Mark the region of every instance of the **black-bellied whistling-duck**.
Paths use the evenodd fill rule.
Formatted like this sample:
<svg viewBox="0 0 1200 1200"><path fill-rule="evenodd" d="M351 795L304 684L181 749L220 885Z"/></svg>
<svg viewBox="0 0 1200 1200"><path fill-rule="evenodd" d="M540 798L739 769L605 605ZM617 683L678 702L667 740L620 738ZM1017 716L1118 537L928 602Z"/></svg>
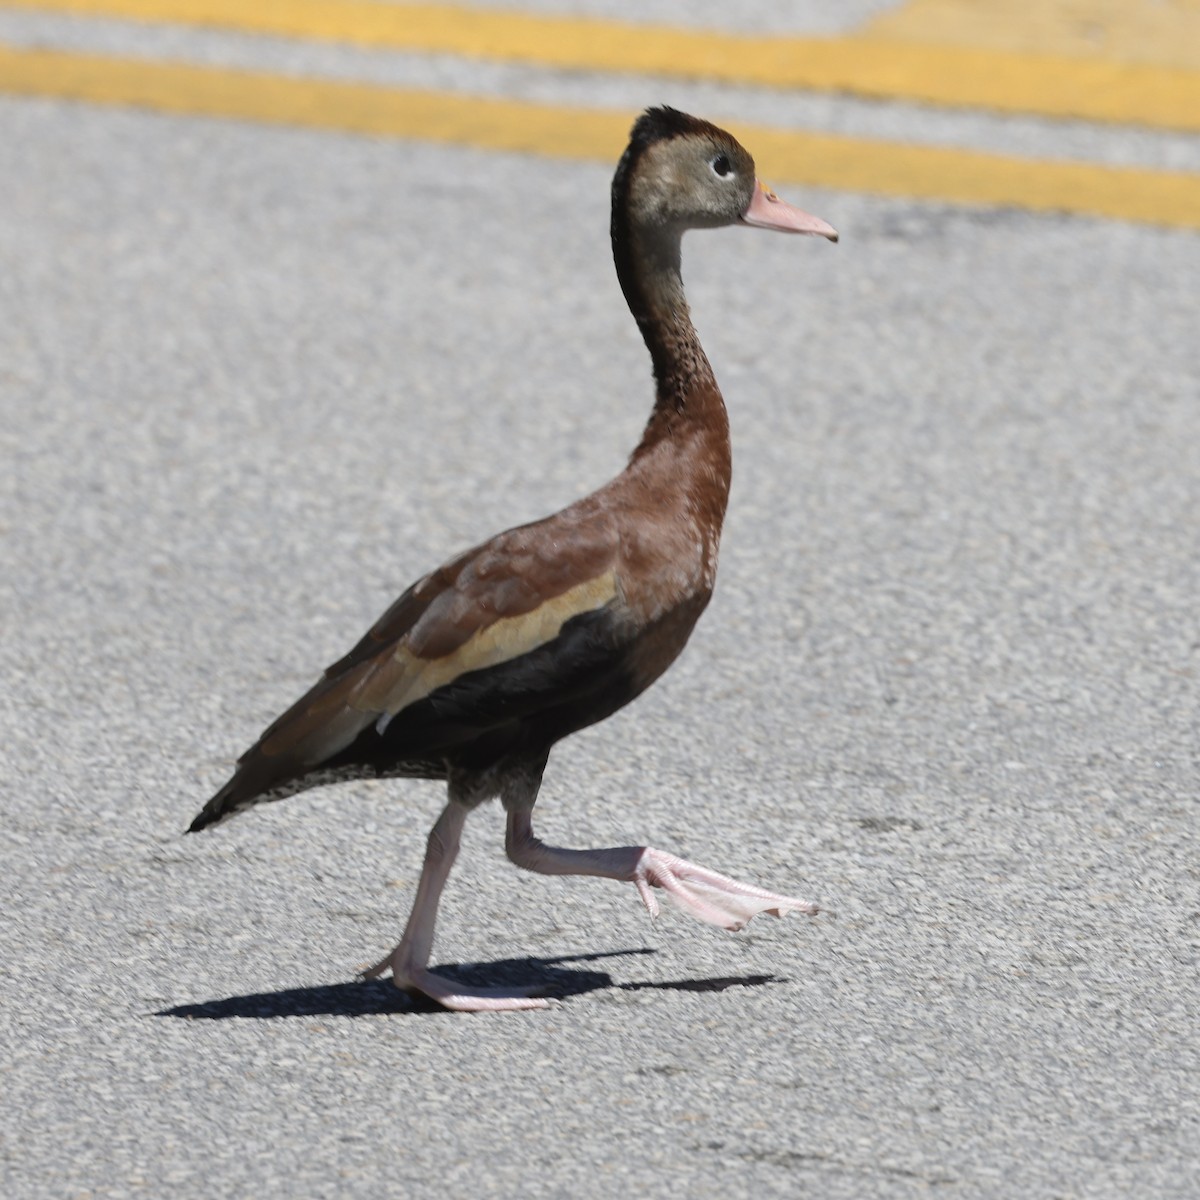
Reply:
<svg viewBox="0 0 1200 1200"><path fill-rule="evenodd" d="M652 916L659 910L652 888L659 887L700 920L736 931L759 912L816 912L815 906L741 883L651 847L569 850L544 845L533 833L531 816L550 749L558 740L615 712L656 680L679 654L712 593L731 470L728 422L721 394L690 318L680 273L680 242L685 229L741 224L837 239L831 226L779 200L756 179L752 157L729 133L669 108L655 108L637 120L613 181L611 235L619 282L651 354L658 395L649 423L625 470L601 489L545 520L506 531L454 558L409 588L346 656L264 733L189 827L195 832L260 802L280 799L310 787L361 777L397 776L447 780L449 801L432 829L411 915L397 948L366 974L371 978L390 968L396 986L424 993L449 1009L486 1010L542 1007L547 1002L524 991L470 988L428 969L439 899L458 850L462 826L471 808L498 795L507 811L506 853L516 865L545 874L600 876L634 883Z"/></svg>

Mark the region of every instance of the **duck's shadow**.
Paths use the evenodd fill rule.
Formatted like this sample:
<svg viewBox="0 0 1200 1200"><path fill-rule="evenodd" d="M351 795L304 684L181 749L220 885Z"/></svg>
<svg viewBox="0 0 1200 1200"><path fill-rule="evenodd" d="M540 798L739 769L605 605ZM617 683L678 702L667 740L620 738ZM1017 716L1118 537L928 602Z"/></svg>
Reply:
<svg viewBox="0 0 1200 1200"><path fill-rule="evenodd" d="M356 981L237 996L163 1009L153 1015L190 1019L268 1018L324 1016L354 1017L383 1014L430 1015L448 1012L428 999L398 990L389 980ZM730 976L691 980L615 983L607 972L563 967L559 964L596 961L603 958L656 953L651 948L645 948L550 958L522 958L470 964L439 964L438 972L475 986L534 986L541 995L560 999L605 989L632 991L653 989L698 992L715 992L738 986L753 987L784 981L781 977L761 974Z"/></svg>

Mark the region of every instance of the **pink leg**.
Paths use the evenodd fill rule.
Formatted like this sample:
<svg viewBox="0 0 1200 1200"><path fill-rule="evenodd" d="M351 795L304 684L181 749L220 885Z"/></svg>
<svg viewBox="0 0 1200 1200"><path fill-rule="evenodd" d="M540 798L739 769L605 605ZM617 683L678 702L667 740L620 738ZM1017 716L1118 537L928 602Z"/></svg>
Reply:
<svg viewBox="0 0 1200 1200"><path fill-rule="evenodd" d="M786 897L735 880L656 849L636 846L584 851L545 846L533 833L530 809L520 806L509 811L506 844L508 857L519 866L542 874L567 875L592 875L634 883L651 917L658 915L659 905L650 888L660 887L685 911L701 920L735 932L745 926L754 916L764 912L780 917L791 910L813 916L819 911L815 904Z"/></svg>
<svg viewBox="0 0 1200 1200"><path fill-rule="evenodd" d="M463 1011L498 1011L548 1007L547 1001L516 989L473 988L456 982L429 970L428 963L432 951L439 900L459 849L462 828L469 810L461 804L450 801L430 832L424 864L414 905L400 942L390 954L363 974L365 978L375 978L390 968L395 985L399 988L422 993L448 1009Z"/></svg>

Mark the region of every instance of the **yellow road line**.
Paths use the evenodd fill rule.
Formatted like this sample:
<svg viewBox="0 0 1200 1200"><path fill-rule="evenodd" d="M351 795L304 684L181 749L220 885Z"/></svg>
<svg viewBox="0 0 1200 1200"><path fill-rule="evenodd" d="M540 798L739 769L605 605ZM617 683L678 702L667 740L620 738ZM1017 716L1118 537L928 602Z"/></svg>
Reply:
<svg viewBox="0 0 1200 1200"><path fill-rule="evenodd" d="M147 108L163 112L231 118L613 163L623 147L633 115L336 81L306 79L196 66L0 47L0 92ZM1062 162L1031 161L982 153L756 127L734 122L733 126L754 150L764 177L812 185L954 202L1078 213L1185 229L1200 229L1200 175Z"/></svg>
<svg viewBox="0 0 1200 1200"><path fill-rule="evenodd" d="M970 46L1021 53L1030 52L1200 70L1200 0L1036 0L986 0L909 0L876 16L866 28L869 35L929 44Z"/></svg>
<svg viewBox="0 0 1200 1200"><path fill-rule="evenodd" d="M1075 56L913 43L874 37L810 38L752 36L623 23L591 18L467 9L428 4L386 4L365 0L82 0L3 0L9 8L178 23L248 33L331 40L367 47L535 64L546 67L696 79L788 89L812 89L936 104L1200 131L1200 72L1157 65L1081 59Z"/></svg>

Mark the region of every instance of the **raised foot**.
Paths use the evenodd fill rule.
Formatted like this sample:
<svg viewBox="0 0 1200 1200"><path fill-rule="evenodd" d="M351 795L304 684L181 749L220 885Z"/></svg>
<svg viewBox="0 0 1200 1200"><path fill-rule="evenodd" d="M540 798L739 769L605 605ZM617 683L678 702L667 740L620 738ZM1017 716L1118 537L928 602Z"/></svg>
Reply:
<svg viewBox="0 0 1200 1200"><path fill-rule="evenodd" d="M732 931L740 930L755 916L764 912L777 917L793 911L815 916L819 910L816 904L775 894L752 885L743 883L672 855L647 847L642 853L635 867L634 880L642 900L652 917L657 917L660 908L651 888L660 887L684 910L698 919Z"/></svg>
<svg viewBox="0 0 1200 1200"><path fill-rule="evenodd" d="M537 988L485 988L466 985L424 968L407 967L395 961L395 952L361 974L364 979L377 978L390 968L393 982L398 989L422 994L449 1010L471 1012L541 1009L549 1007L548 999L533 994Z"/></svg>

